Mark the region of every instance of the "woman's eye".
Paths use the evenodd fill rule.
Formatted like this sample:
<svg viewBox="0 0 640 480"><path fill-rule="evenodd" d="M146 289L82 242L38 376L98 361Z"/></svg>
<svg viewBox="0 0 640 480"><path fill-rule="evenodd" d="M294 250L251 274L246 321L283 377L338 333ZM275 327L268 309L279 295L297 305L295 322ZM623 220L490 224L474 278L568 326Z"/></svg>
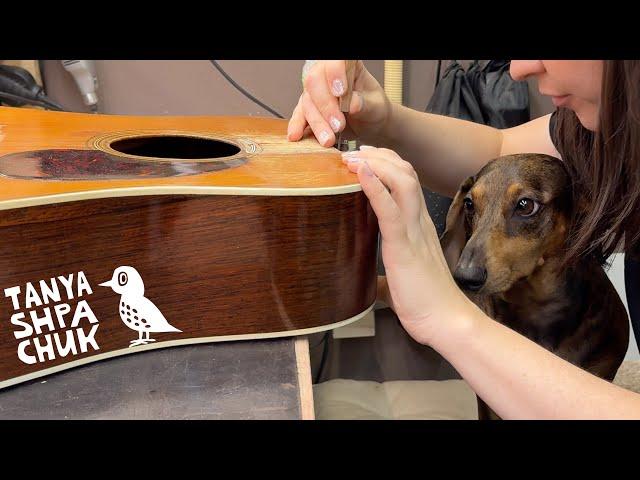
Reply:
<svg viewBox="0 0 640 480"><path fill-rule="evenodd" d="M474 205L472 200L469 198L465 198L463 202L464 202L464 208L467 213L473 213L474 209Z"/></svg>
<svg viewBox="0 0 640 480"><path fill-rule="evenodd" d="M518 201L516 208L516 213L520 216L525 217L529 217L533 215L539 211L540 205L537 201L527 198L523 198Z"/></svg>

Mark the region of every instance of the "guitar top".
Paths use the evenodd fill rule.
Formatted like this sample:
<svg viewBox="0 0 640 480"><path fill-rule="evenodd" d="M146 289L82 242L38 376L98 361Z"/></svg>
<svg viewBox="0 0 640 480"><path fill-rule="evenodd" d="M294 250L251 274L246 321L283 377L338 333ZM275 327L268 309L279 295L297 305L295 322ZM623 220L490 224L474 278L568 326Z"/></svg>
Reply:
<svg viewBox="0 0 640 480"><path fill-rule="evenodd" d="M0 107L0 210L68 201L119 196L167 194L304 195L329 195L361 191L357 178L342 165L339 150L320 146L313 137L290 143L286 138L287 120L247 117L197 116L161 117L98 115Z"/></svg>

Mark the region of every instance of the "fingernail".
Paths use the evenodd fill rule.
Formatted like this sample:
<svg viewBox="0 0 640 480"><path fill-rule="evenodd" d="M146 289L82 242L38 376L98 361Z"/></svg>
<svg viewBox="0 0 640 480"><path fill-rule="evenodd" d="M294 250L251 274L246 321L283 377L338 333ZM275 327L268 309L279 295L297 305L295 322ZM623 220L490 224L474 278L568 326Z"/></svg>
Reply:
<svg viewBox="0 0 640 480"><path fill-rule="evenodd" d="M333 93L336 96L342 96L344 92L344 86L343 82L339 79L335 79L332 83L332 87Z"/></svg>
<svg viewBox="0 0 640 480"><path fill-rule="evenodd" d="M342 158L348 162L351 163L359 162L361 159L358 155L358 151L353 151L349 152L346 152L342 154Z"/></svg>
<svg viewBox="0 0 640 480"><path fill-rule="evenodd" d="M330 119L330 123L332 128L335 133L339 132L341 125L341 121L335 117L331 117Z"/></svg>
<svg viewBox="0 0 640 480"><path fill-rule="evenodd" d="M376 175L374 173L371 169L367 161L364 161L364 163L362 169L363 173L367 176L368 176L372 177Z"/></svg>
<svg viewBox="0 0 640 480"><path fill-rule="evenodd" d="M327 132L326 131L322 131L319 136L319 139L321 144L325 144L329 139L330 138L330 134Z"/></svg>
<svg viewBox="0 0 640 480"><path fill-rule="evenodd" d="M373 149L377 147L366 145L362 145L359 147L361 151L362 150Z"/></svg>

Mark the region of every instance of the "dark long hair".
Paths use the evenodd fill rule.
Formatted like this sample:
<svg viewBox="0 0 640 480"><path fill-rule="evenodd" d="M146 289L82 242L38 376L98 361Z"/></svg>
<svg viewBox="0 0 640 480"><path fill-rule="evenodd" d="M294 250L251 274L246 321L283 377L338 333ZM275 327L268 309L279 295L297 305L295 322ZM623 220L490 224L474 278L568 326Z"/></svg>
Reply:
<svg viewBox="0 0 640 480"><path fill-rule="evenodd" d="M555 142L573 178L573 193L576 216L573 221L566 253L566 264L573 264L581 258L592 256L602 263L614 252L623 240L627 254L636 251L640 234L640 60L613 60L604 62L599 128L597 132L591 132L582 126L574 112L567 109L560 109L557 114Z"/></svg>

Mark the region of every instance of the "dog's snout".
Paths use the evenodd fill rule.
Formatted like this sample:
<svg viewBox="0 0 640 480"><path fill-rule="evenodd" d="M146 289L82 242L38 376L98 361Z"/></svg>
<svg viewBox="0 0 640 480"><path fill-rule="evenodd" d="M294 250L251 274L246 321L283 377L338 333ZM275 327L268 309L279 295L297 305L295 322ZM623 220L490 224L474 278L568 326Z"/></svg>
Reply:
<svg viewBox="0 0 640 480"><path fill-rule="evenodd" d="M487 271L485 268L474 266L467 267L459 267L454 273L454 279L461 288L475 292L480 290L485 284L487 277Z"/></svg>

